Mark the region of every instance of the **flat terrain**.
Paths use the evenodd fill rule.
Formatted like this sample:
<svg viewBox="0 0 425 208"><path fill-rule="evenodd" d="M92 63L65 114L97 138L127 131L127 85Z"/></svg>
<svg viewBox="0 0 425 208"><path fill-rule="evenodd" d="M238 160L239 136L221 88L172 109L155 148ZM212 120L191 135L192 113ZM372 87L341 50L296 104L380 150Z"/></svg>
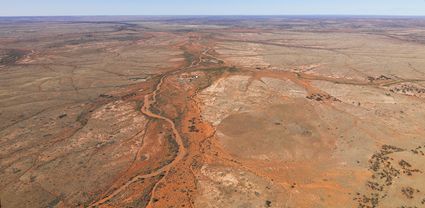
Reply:
<svg viewBox="0 0 425 208"><path fill-rule="evenodd" d="M238 207L360 207L425 207L425 18L355 17L130 17L110 17L0 18L0 208L39 207L192 207L207 208Z"/></svg>

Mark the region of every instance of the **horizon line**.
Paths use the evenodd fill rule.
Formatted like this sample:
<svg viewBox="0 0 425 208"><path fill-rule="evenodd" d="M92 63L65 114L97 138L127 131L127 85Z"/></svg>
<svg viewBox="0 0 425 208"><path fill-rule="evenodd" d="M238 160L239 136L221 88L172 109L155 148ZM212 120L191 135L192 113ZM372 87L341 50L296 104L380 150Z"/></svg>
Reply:
<svg viewBox="0 0 425 208"><path fill-rule="evenodd" d="M37 17L184 17L182 16L189 17L217 17L224 16L233 17L231 16L239 17L248 16L267 17L304 16L326 16L335 17L340 16L345 17L349 16L350 17L405 17L425 17L425 15L397 14L392 15L384 14L92 14L94 15L88 14L68 14L66 15L4 15L6 16L0 15L0 18L4 18Z"/></svg>

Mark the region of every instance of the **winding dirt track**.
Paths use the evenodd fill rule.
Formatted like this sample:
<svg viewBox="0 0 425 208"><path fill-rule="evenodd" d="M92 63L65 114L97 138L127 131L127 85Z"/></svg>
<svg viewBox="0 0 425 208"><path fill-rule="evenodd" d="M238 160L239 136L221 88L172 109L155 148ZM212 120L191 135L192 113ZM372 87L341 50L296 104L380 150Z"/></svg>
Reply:
<svg viewBox="0 0 425 208"><path fill-rule="evenodd" d="M184 68L179 69L168 74L164 74L160 79L153 92L144 96L144 104L140 109L143 114L148 117L162 120L167 122L171 126L174 138L178 146L178 151L177 155L172 162L148 174L143 175L139 175L135 177L128 181L110 194L95 202L88 207L96 207L103 204L117 195L126 189L130 185L135 182L142 179L150 178L158 176L162 174L166 175L167 172L179 162L183 159L186 154L186 150L181 136L176 127L175 123L170 119L161 115L153 113L150 109L156 102L156 98L159 91L160 91L165 79L170 75L179 72L183 70L192 68L198 66L202 61L202 55L206 55L206 53L211 49L207 48L202 52L197 61L193 61L190 65ZM157 186L162 180L165 176L156 183L151 192L151 196L149 201L147 207L150 207L155 190Z"/></svg>
<svg viewBox="0 0 425 208"><path fill-rule="evenodd" d="M154 91L144 97L144 104L140 111L148 117L163 120L170 124L174 135L175 141L177 142L179 149L177 155L172 162L161 168L151 173L137 176L128 181L123 185L107 196L96 202L90 205L90 207L95 207L100 205L111 199L118 194L127 188L131 184L141 179L151 178L167 172L177 163L183 158L186 153L186 149L185 148L181 137L178 131L175 126L174 122L170 119L154 113L149 110L151 106L156 103L156 96L160 90L166 76L162 76Z"/></svg>

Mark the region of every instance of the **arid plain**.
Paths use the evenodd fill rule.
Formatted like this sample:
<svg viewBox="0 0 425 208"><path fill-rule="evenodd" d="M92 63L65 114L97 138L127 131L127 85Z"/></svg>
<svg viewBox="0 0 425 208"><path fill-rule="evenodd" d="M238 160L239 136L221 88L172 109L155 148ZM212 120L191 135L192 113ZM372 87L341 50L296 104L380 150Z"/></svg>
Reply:
<svg viewBox="0 0 425 208"><path fill-rule="evenodd" d="M425 207L425 18L355 17L123 17L0 18L0 208L39 207L185 207L210 208L235 207L245 208L254 207L392 207L396 208Z"/></svg>

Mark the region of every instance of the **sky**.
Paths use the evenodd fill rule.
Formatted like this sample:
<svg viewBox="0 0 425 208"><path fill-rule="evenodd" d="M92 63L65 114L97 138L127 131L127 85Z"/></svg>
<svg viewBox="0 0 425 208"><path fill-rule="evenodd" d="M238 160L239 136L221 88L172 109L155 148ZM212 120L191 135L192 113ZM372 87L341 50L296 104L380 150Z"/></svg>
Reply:
<svg viewBox="0 0 425 208"><path fill-rule="evenodd" d="M148 0L40 0L0 0L0 16L58 16L81 15L396 15L425 16L425 0Z"/></svg>

